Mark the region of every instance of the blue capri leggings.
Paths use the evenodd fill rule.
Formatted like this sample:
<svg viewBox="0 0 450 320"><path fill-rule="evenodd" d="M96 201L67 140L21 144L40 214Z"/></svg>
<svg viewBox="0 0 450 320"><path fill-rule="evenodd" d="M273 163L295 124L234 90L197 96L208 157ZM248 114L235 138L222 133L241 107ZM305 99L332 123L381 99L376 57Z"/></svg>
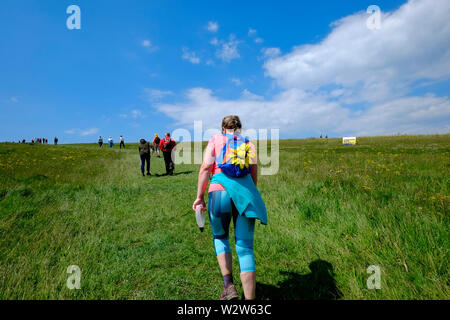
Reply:
<svg viewBox="0 0 450 320"><path fill-rule="evenodd" d="M235 239L236 251L240 266L240 273L256 271L253 247L255 220L254 218L248 218L238 212L233 202L226 191L214 191L209 194L209 215L210 223L212 228L214 245L216 254L230 253L229 234L229 227L232 218L235 229Z"/></svg>

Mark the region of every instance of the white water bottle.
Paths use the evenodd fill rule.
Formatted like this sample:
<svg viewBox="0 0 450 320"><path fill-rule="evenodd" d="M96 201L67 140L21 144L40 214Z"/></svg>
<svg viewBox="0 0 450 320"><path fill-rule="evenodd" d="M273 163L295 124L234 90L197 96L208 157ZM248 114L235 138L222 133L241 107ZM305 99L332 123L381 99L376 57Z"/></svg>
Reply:
<svg viewBox="0 0 450 320"><path fill-rule="evenodd" d="M197 224L201 232L205 231L204 230L205 220L205 216L203 212L202 211L203 206L197 204L195 212L196 214L196 218Z"/></svg>

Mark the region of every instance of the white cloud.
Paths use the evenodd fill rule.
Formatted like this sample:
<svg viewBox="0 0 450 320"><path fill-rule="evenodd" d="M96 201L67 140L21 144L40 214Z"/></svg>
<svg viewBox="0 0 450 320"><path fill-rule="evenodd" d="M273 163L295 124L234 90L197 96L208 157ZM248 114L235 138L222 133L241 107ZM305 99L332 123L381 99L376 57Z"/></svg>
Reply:
<svg viewBox="0 0 450 320"><path fill-rule="evenodd" d="M216 52L216 56L220 59L225 62L229 62L234 59L240 58L240 55L238 51L238 46L240 42L236 40L234 35L232 34L231 34L228 41L224 42L222 42L221 47Z"/></svg>
<svg viewBox="0 0 450 320"><path fill-rule="evenodd" d="M213 21L209 21L206 27L207 30L213 33L216 33L217 32L219 28L219 24L218 23Z"/></svg>
<svg viewBox="0 0 450 320"><path fill-rule="evenodd" d="M146 51L152 52L157 51L159 49L156 45L155 47L150 40L143 40L141 43L142 46L148 50Z"/></svg>
<svg viewBox="0 0 450 320"><path fill-rule="evenodd" d="M280 128L294 130L300 127L304 130L310 130L319 127L327 127L344 119L349 112L339 107L338 103L328 102L319 97L310 96L300 90L294 89L286 91L268 101L261 101L260 97L252 94L247 90L243 92L241 98L234 100L223 100L214 96L211 90L204 88L192 88L187 93L187 101L183 103L169 104L160 104L156 106L159 111L174 119L178 125L192 126L194 120L203 120L205 128L218 128L223 117L229 114L237 114L241 116L247 128Z"/></svg>
<svg viewBox="0 0 450 320"><path fill-rule="evenodd" d="M143 40L141 43L142 46L145 47L150 47L151 45L151 41L147 40Z"/></svg>
<svg viewBox="0 0 450 320"><path fill-rule="evenodd" d="M146 116L142 111L137 109L133 109L128 113L123 114L119 114L119 117L125 119L131 119L146 118Z"/></svg>
<svg viewBox="0 0 450 320"><path fill-rule="evenodd" d="M433 95L427 95L422 97L406 97L375 105L368 110L355 117L350 117L343 123L337 126L337 131L346 132L354 132L360 135L376 135L405 133L409 134L416 133L423 133L427 134L436 133L446 133L450 132L450 100L446 97L437 97Z"/></svg>
<svg viewBox="0 0 450 320"><path fill-rule="evenodd" d="M322 87L333 85L346 91L343 97L350 98L349 103L364 101L381 101L401 96L408 92L412 84L419 80L434 80L450 76L450 20L447 15L450 10L450 0L411 0L396 11L382 14L381 30L370 30L366 27L367 13L363 12L346 17L332 24L333 31L319 44L297 46L292 52L281 57L269 60L264 65L267 75L273 78L284 88L299 88L305 90L316 90Z"/></svg>
<svg viewBox="0 0 450 320"><path fill-rule="evenodd" d="M165 90L167 91L162 90L146 88L145 90L144 88L144 92L148 101L153 102L158 101L164 98L173 94L173 92L171 91Z"/></svg>
<svg viewBox="0 0 450 320"><path fill-rule="evenodd" d="M97 128L90 128L88 129L83 130L77 129L73 129L65 130L64 133L72 135L78 134L81 136L87 136L95 134L100 130Z"/></svg>
<svg viewBox="0 0 450 320"><path fill-rule="evenodd" d="M264 58L274 58L279 56L280 54L281 56L281 52L280 48L274 47L270 48L263 48L261 51L263 55Z"/></svg>
<svg viewBox="0 0 450 320"><path fill-rule="evenodd" d="M284 134L308 132L327 133L331 135L378 135L402 133L448 133L450 129L450 101L448 97L440 97L435 94L417 94L414 89L421 86L420 91L426 92L426 84L449 80L450 74L450 20L448 16L450 0L411 0L395 11L382 14L381 30L369 30L366 26L367 14L363 12L346 17L332 24L332 32L319 44L309 44L296 47L289 53L281 56L280 48L265 48L262 53L266 59L264 66L266 75L272 78L279 87L280 93L269 99L254 95L244 89L239 99L222 99L206 88L193 88L188 90L185 101L176 103L155 105L159 111L174 119L178 125L192 126L194 120L203 120L205 129L219 127L222 117L229 114L239 114L246 128L280 128ZM238 48L236 44L217 54L224 62L240 56L229 48Z"/></svg>
<svg viewBox="0 0 450 320"><path fill-rule="evenodd" d="M248 89L244 89L242 92L242 98L245 100L258 100L263 101L264 99L264 97L257 95L249 91Z"/></svg>
<svg viewBox="0 0 450 320"><path fill-rule="evenodd" d="M308 93L299 89L289 89L284 91L270 100L264 100L262 96L255 95L247 90L243 90L241 98L233 100L225 100L214 96L211 90L204 88L194 88L187 91L186 102L171 104L160 104L156 106L157 110L174 119L177 125L191 127L194 121L202 120L205 129L216 128L220 125L221 118L229 114L236 114L240 116L246 128L276 128L281 129L282 133L323 132L330 134L377 135L403 133L442 133L449 132L450 100L446 98L432 96L403 98L380 104L375 105L365 111L355 112L350 108L344 107L336 101L328 101L326 97Z"/></svg>
<svg viewBox="0 0 450 320"><path fill-rule="evenodd" d="M257 30L250 27L248 31L248 35L249 37L253 37L257 35ZM264 39L260 38L262 37L258 37L253 40L253 41L258 44L260 44L264 42Z"/></svg>
<svg viewBox="0 0 450 320"><path fill-rule="evenodd" d="M229 80L237 86L241 86L242 85L242 81L238 78L232 78Z"/></svg>
<svg viewBox="0 0 450 320"><path fill-rule="evenodd" d="M136 110L132 110L130 114L131 118L135 119L143 116L143 115L142 111L135 109Z"/></svg>
<svg viewBox="0 0 450 320"><path fill-rule="evenodd" d="M190 51L189 48L185 47L183 47L182 50L183 52L182 59L186 60L193 64L198 64L200 63L200 59L194 51Z"/></svg>
<svg viewBox="0 0 450 320"><path fill-rule="evenodd" d="M251 26L248 31L248 36L251 37L257 34L257 30L256 29L252 29Z"/></svg>
<svg viewBox="0 0 450 320"><path fill-rule="evenodd" d="M83 136L87 136L95 134L97 134L99 130L97 129L99 128L90 128L85 130L84 130L80 132L80 135Z"/></svg>
<svg viewBox="0 0 450 320"><path fill-rule="evenodd" d="M19 101L20 100L16 97L15 96L8 98L4 99L1 101L0 102L7 103L7 104L14 103L18 103Z"/></svg>
<svg viewBox="0 0 450 320"><path fill-rule="evenodd" d="M211 45L215 46L219 45L219 40L215 37L212 39L211 39L210 43Z"/></svg>

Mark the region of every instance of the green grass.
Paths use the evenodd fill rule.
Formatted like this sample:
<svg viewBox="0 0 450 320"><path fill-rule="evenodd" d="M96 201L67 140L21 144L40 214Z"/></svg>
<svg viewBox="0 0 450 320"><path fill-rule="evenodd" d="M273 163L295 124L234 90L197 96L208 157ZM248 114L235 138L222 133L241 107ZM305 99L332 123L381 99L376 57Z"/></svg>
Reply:
<svg viewBox="0 0 450 320"><path fill-rule="evenodd" d="M136 145L128 145L126 150L104 148L100 150L94 145L44 146L40 145L0 144L0 299L218 299L222 282L212 244L210 227L207 223L204 234L199 232L190 208L195 197L198 165L177 165L174 176L141 177ZM267 206L269 219L269 226L257 225L255 233L255 254L257 266L258 296L263 299L449 299L449 208L450 135L438 136L412 136L361 138L356 147L342 146L338 139L285 140L280 143L280 171L276 176L260 176L259 188ZM368 290L366 268L377 264L381 269L381 290ZM66 268L77 264L81 270L81 290L68 290ZM164 173L164 164L162 158L152 157L152 173ZM238 264L235 258L233 264L237 280ZM231 238L234 259L234 243Z"/></svg>

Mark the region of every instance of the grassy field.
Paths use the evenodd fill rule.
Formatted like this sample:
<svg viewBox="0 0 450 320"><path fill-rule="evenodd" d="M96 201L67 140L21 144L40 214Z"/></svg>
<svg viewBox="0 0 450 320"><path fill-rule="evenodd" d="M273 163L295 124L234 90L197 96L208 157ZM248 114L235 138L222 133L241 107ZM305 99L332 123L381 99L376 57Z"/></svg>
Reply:
<svg viewBox="0 0 450 320"><path fill-rule="evenodd" d="M198 165L177 165L174 176L155 176L164 173L163 159L152 157L152 177L140 177L139 158L136 145L128 145L126 150L99 148L95 145L63 145L59 146L0 144L0 299L217 299L223 282L214 254L209 224L200 234L190 208L195 197ZM412 136L361 138L356 147L342 146L339 139L284 140L280 145L280 170L277 176L260 177L259 188L268 208L269 226L257 224L255 233L255 255L257 266L258 298L263 299L450 299L449 287L450 135L438 136ZM66 285L67 267L75 264L81 268L81 290L69 290ZM381 290L369 290L365 282L369 276L366 271L371 264L381 267ZM234 271L238 275L238 263L234 258ZM235 259L234 242L230 239ZM238 291L243 292L238 281Z"/></svg>

